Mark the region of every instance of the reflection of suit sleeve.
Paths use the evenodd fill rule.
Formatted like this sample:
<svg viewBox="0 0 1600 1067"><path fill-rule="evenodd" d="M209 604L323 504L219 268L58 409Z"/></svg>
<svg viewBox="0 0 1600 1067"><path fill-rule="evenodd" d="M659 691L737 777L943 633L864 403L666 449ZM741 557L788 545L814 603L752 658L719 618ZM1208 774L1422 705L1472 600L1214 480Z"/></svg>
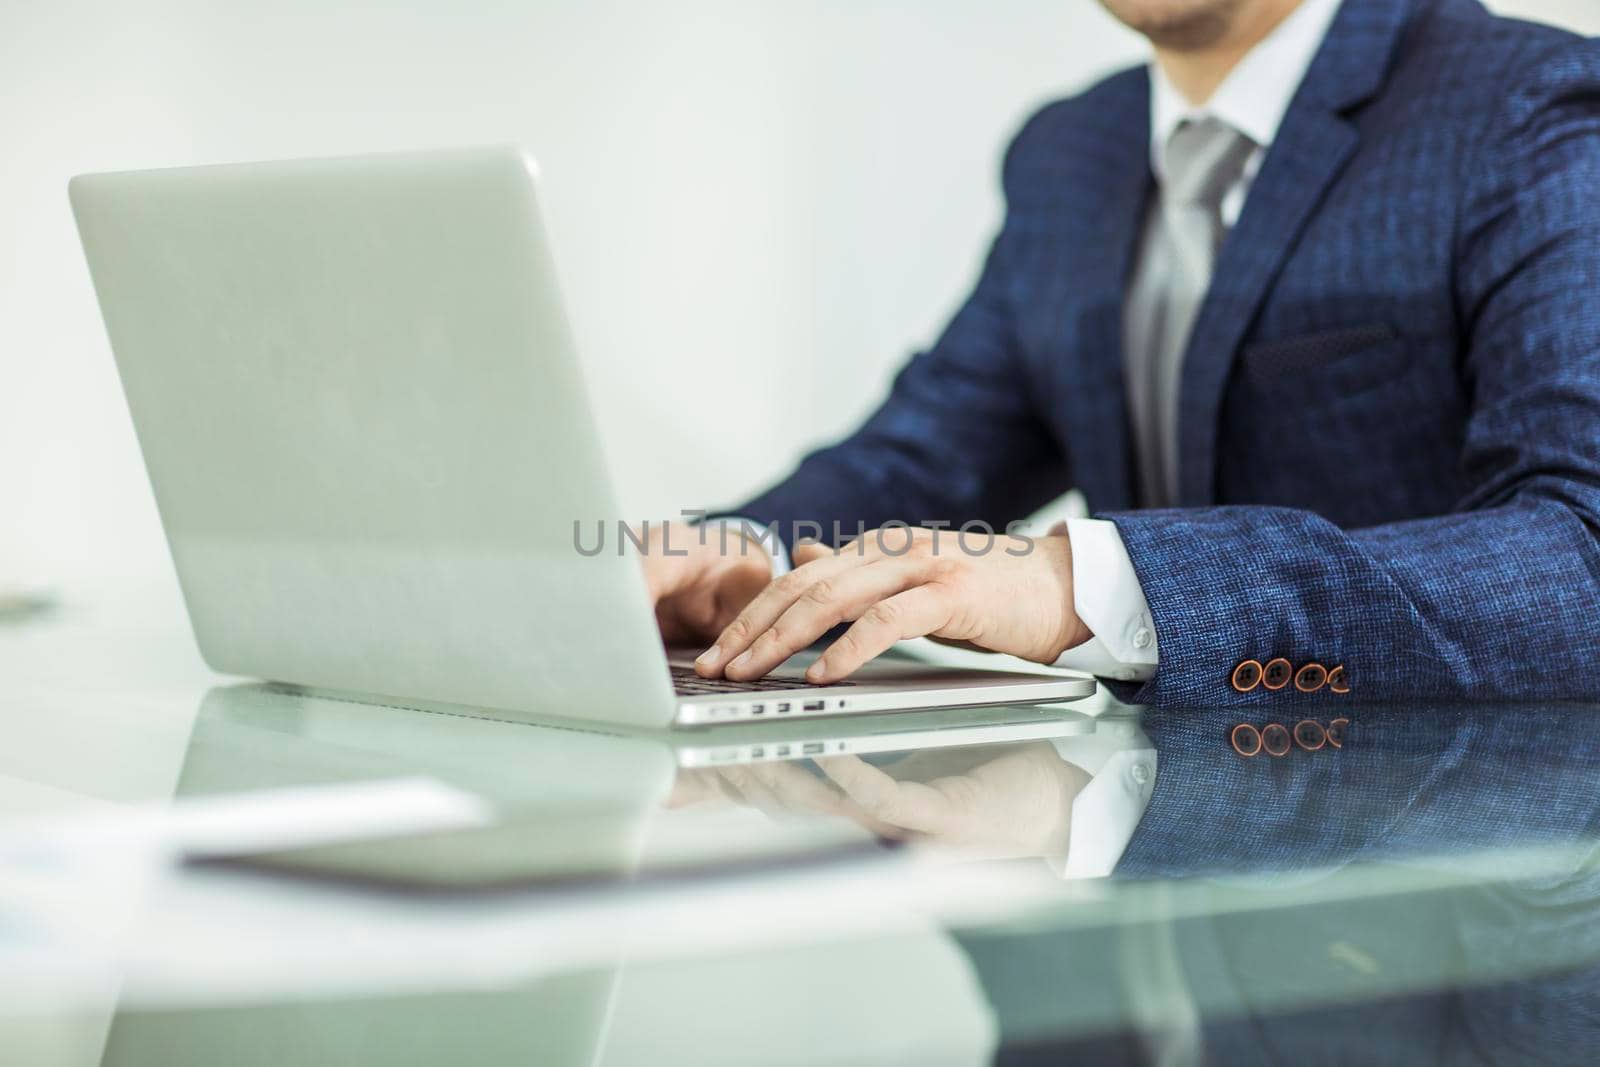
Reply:
<svg viewBox="0 0 1600 1067"><path fill-rule="evenodd" d="M1175 879L1211 873L1228 876L1226 886L1202 884L1160 893L1128 892L1116 925L969 932L962 937L1009 1040L1024 1053L1000 1063L1149 1063L1165 1048L1197 1048L1204 1063L1499 1064L1592 1062L1600 1017L1600 716L1593 707L1555 704L1539 706L1361 708L1351 712L1343 749L1295 750L1281 759L1238 757L1226 740L1239 715L1223 711L1157 711L1141 721L1162 765L1149 808L1119 866L1119 875ZM1330 900L1305 887L1324 870L1366 859L1384 865L1342 884L1373 892L1335 892ZM1392 873L1396 865L1460 874L1433 891Z"/></svg>
<svg viewBox="0 0 1600 1067"><path fill-rule="evenodd" d="M1452 515L1346 531L1308 510L1248 506L1114 514L1160 632L1161 664L1153 680L1130 699L1141 704L1257 703L1260 694L1235 694L1225 682L1237 661L1250 657L1343 663L1363 699L1571 699L1595 692L1592 665L1600 655L1600 540L1600 209L1600 45L1584 42L1541 58L1519 84L1509 85L1495 131L1470 174L1454 248L1457 306L1471 333L1461 372L1472 404L1460 455L1469 490ZM1406 457L1374 454L1368 460L1404 474Z"/></svg>
<svg viewBox="0 0 1600 1067"><path fill-rule="evenodd" d="M1465 712L1446 706L1355 710L1341 750L1295 751L1282 759L1237 757L1225 739L1237 717L1222 712L1153 714L1143 725L1160 752L1162 770L1150 808L1123 858L1120 873L1175 876L1204 872L1306 872L1363 861L1456 872L1472 882L1452 891L1384 896L1392 875L1370 871L1375 898L1287 909L1280 919L1249 908L1174 924L1171 931L1183 989L1207 1005L1197 1037L1211 1063L1305 1062L1482 1064L1591 1062L1600 1027L1600 720L1594 708L1574 705L1479 706ZM1364 991L1364 975L1378 976L1376 991ZM1403 976L1414 965L1423 977L1409 982ZM1400 991L1384 991L1395 976Z"/></svg>
<svg viewBox="0 0 1600 1067"><path fill-rule="evenodd" d="M1160 769L1148 807L1116 870L1119 875L1175 877L1209 872L1317 868L1370 858L1446 855L1470 850L1600 838L1600 719L1591 708L1557 704L1458 711L1447 706L1353 709L1342 749L1292 750L1287 756L1242 758L1229 746L1228 735L1241 716L1227 711L1178 711L1149 713L1142 723L1159 756Z"/></svg>

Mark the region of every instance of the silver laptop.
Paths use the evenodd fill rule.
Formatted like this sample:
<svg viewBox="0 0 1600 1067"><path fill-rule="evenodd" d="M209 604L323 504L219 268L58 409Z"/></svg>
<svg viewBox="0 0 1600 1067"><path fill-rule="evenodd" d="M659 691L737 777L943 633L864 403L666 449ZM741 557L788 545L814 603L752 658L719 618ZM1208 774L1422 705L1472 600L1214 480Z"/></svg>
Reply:
<svg viewBox="0 0 1600 1067"><path fill-rule="evenodd" d="M778 718L1070 700L1092 693L1094 682L1059 675L950 670L883 658L840 685L806 686L798 658L756 684L705 680L663 654L638 559L616 552L580 553L579 527L620 518L561 300L530 159L516 148L480 149L79 176L69 185L73 208L197 641L213 669L410 706L458 705L532 719L554 718L644 728Z"/></svg>

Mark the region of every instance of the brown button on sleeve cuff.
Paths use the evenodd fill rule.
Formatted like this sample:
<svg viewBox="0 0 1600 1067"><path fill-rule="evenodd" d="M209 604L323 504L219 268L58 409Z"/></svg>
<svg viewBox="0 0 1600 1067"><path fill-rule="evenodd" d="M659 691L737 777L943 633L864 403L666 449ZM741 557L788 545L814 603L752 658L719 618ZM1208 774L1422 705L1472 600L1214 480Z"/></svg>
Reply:
<svg viewBox="0 0 1600 1067"><path fill-rule="evenodd" d="M1308 663L1301 667L1294 677L1295 688L1299 691L1305 693L1315 692L1324 685L1329 674L1324 667L1317 663Z"/></svg>
<svg viewBox="0 0 1600 1067"><path fill-rule="evenodd" d="M1269 660L1265 665L1261 684L1267 689L1274 691L1280 690L1288 684L1293 674L1292 666L1287 659L1280 657Z"/></svg>
<svg viewBox="0 0 1600 1067"><path fill-rule="evenodd" d="M1332 692L1342 694L1350 692L1350 688L1344 667L1340 665L1334 667L1328 672L1327 685Z"/></svg>
<svg viewBox="0 0 1600 1067"><path fill-rule="evenodd" d="M1245 659L1234 670L1231 677L1231 685L1237 692L1244 693L1252 691L1260 684L1263 672L1261 663L1254 659Z"/></svg>

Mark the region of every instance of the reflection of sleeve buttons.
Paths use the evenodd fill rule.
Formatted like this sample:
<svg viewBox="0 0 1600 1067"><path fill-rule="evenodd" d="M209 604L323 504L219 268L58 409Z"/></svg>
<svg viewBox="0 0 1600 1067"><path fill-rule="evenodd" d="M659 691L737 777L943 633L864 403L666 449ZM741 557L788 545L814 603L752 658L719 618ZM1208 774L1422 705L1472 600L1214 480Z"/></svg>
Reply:
<svg viewBox="0 0 1600 1067"><path fill-rule="evenodd" d="M1294 677L1295 686L1298 691L1306 693L1315 692L1323 686L1327 679L1327 671L1323 666L1317 663L1308 663L1301 667Z"/></svg>
<svg viewBox="0 0 1600 1067"><path fill-rule="evenodd" d="M1231 677L1232 688L1241 693L1251 692L1262 680L1262 666L1257 660L1247 659L1236 666Z"/></svg>
<svg viewBox="0 0 1600 1067"><path fill-rule="evenodd" d="M1261 748L1269 755L1276 758L1286 756L1291 748L1291 738L1288 729L1279 723L1270 723L1260 730Z"/></svg>
<svg viewBox="0 0 1600 1067"><path fill-rule="evenodd" d="M1342 717L1331 721L1326 730L1326 737L1329 744L1336 748L1342 748L1344 738L1345 728L1350 720Z"/></svg>
<svg viewBox="0 0 1600 1067"><path fill-rule="evenodd" d="M1267 690L1276 691L1282 689L1289 683L1293 672L1290 662L1286 658L1278 657L1267 662L1264 668L1261 683Z"/></svg>
<svg viewBox="0 0 1600 1067"><path fill-rule="evenodd" d="M1288 756L1295 746L1308 753L1315 753L1325 748L1338 749L1343 748L1344 732L1350 720L1342 717L1333 720L1326 726L1314 719L1301 720L1290 729L1281 723L1274 722L1258 727L1249 723L1237 723L1228 734L1229 744L1238 755L1248 759L1264 752L1271 757L1280 758Z"/></svg>
<svg viewBox="0 0 1600 1067"><path fill-rule="evenodd" d="M1313 752L1322 748L1327 740L1327 735L1323 726L1316 721L1307 719L1300 722L1295 726L1293 733L1295 742L1303 749L1309 752Z"/></svg>

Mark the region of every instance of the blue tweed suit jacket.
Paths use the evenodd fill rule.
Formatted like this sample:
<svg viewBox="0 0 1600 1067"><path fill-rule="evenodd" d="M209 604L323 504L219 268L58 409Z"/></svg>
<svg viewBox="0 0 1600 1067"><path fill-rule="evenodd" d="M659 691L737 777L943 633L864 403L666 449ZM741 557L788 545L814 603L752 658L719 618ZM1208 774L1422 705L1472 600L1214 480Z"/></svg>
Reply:
<svg viewBox="0 0 1600 1067"><path fill-rule="evenodd" d="M1125 71L1033 115L1009 147L1002 172L1008 212L974 290L934 346L905 365L884 405L849 439L813 454L785 481L735 511L767 522L839 524L982 520L1001 526L1076 485L1097 513L1116 522L1152 609L1161 655L1154 679L1121 695L1148 704L1323 704L1342 698L1328 689L1234 692L1231 671L1246 658L1345 666L1351 690L1365 698L1566 698L1600 691L1592 673L1600 648L1600 45L1560 31L1490 16L1476 0L1346 0L1286 116L1237 224L1225 241L1186 356L1180 395L1180 508L1139 512L1123 395L1122 308L1130 267L1153 181L1149 166L1149 82L1144 68Z"/></svg>

